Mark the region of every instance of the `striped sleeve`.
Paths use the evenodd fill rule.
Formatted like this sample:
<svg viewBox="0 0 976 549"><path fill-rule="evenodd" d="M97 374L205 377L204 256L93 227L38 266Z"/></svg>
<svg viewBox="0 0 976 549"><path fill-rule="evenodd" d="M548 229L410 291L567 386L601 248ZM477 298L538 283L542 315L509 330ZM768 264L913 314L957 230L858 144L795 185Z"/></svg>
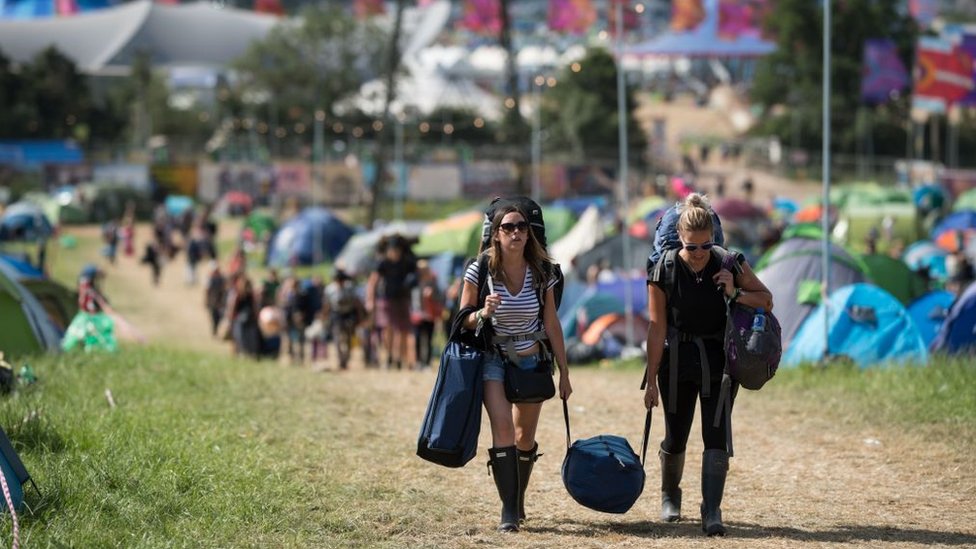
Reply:
<svg viewBox="0 0 976 549"><path fill-rule="evenodd" d="M479 264L478 260L473 260L470 264L466 270L464 276L464 280L474 285L477 285L478 279Z"/></svg>

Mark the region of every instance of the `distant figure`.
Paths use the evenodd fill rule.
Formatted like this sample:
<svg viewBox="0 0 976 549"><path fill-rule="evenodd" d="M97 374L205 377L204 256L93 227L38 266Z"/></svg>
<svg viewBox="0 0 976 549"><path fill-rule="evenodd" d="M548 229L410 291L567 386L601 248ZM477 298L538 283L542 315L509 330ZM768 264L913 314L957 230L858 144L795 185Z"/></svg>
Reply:
<svg viewBox="0 0 976 549"><path fill-rule="evenodd" d="M442 318L444 307L444 298L438 286L437 278L426 260L420 260L417 265L418 277L418 286L417 291L419 295L417 315L414 325L416 362L419 369L429 367L433 353L433 336L436 322Z"/></svg>
<svg viewBox="0 0 976 549"><path fill-rule="evenodd" d="M388 367L401 369L409 354L409 339L412 334L412 325L410 319L410 291L416 283L416 261L404 238L396 234L387 244L384 256L367 282L366 299L366 308L375 315L377 326L384 331L384 341L388 354Z"/></svg>
<svg viewBox="0 0 976 549"><path fill-rule="evenodd" d="M742 183L742 190L744 195L747 200L751 201L753 196L754 190L754 184L752 178L746 178Z"/></svg>
<svg viewBox="0 0 976 549"><path fill-rule="evenodd" d="M716 197L721 198L725 196L726 186L726 180L724 176L719 176L717 179L715 190Z"/></svg>
<svg viewBox="0 0 976 549"><path fill-rule="evenodd" d="M98 284L104 274L102 271L93 265L89 264L82 269L78 282L78 305L80 311L90 314L94 314L102 312L103 306L107 301L99 289Z"/></svg>
<svg viewBox="0 0 976 549"><path fill-rule="evenodd" d="M251 282L246 276L241 275L237 277L232 296L229 300L230 304L228 318L231 324L231 332L234 343L235 354L242 354L246 356L257 358L261 348L261 337L258 327L258 315L257 300Z"/></svg>
<svg viewBox="0 0 976 549"><path fill-rule="evenodd" d="M104 244L103 254L113 266L116 259L119 239L119 229L117 224L113 221L107 221L102 228L102 236Z"/></svg>
<svg viewBox="0 0 976 549"><path fill-rule="evenodd" d="M159 244L156 242L151 242L146 244L143 256L140 261L141 263L149 266L151 270L152 282L153 286L158 286L161 273L161 254L159 248Z"/></svg>
<svg viewBox="0 0 976 549"><path fill-rule="evenodd" d="M219 265L216 261L210 260L210 274L208 278L205 293L205 305L210 315L212 327L212 335L216 336L220 322L223 318L224 310L227 300L227 285L226 280L220 270Z"/></svg>
<svg viewBox="0 0 976 549"><path fill-rule="evenodd" d="M336 347L340 370L347 370L352 349L352 344L357 326L361 324L366 315L365 308L356 291L354 283L350 276L342 270L336 270L333 282L326 287L323 314L327 315Z"/></svg>

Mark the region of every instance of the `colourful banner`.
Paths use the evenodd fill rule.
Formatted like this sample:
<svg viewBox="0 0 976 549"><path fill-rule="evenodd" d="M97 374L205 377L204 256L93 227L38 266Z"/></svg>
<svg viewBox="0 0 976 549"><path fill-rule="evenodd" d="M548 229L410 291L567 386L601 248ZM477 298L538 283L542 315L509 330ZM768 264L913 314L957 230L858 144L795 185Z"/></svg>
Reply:
<svg viewBox="0 0 976 549"><path fill-rule="evenodd" d="M694 30L705 20L706 14L703 0L673 0L672 5L670 26L671 30L678 32L685 32Z"/></svg>
<svg viewBox="0 0 976 549"><path fill-rule="evenodd" d="M598 16L591 0L550 0L548 10L548 28L553 31L577 34L584 34L595 22Z"/></svg>
<svg viewBox="0 0 976 549"><path fill-rule="evenodd" d="M971 75L973 82L976 83L976 34L968 34L961 37L959 41L959 46L969 57L974 62ZM969 93L956 102L960 105L967 106L976 106L976 85Z"/></svg>
<svg viewBox="0 0 976 549"><path fill-rule="evenodd" d="M767 0L719 0L719 15L718 34L721 38L733 40L744 36L762 38L762 23L768 11L769 6Z"/></svg>
<svg viewBox="0 0 976 549"><path fill-rule="evenodd" d="M258 13L263 13L281 16L285 14L285 11L280 0L254 0L254 11Z"/></svg>
<svg viewBox="0 0 976 549"><path fill-rule="evenodd" d="M499 33L502 25L501 20L501 8L499 0L465 0L464 7L464 15L460 22L460 26L470 31L481 34L488 34L493 35Z"/></svg>
<svg viewBox="0 0 976 549"><path fill-rule="evenodd" d="M861 95L862 101L873 104L885 103L895 95L909 86L909 75L898 54L897 47L891 39L872 39L866 41L863 54L861 89Z"/></svg>
<svg viewBox="0 0 976 549"><path fill-rule="evenodd" d="M976 80L974 80L974 56L964 48L961 42L955 43L947 39L924 37L919 40L916 52L913 98L913 107L933 112L945 112L947 107L967 99L976 89Z"/></svg>
<svg viewBox="0 0 976 549"><path fill-rule="evenodd" d="M386 12L384 0L355 0L353 4L353 11L355 16L361 19L377 15L381 15Z"/></svg>

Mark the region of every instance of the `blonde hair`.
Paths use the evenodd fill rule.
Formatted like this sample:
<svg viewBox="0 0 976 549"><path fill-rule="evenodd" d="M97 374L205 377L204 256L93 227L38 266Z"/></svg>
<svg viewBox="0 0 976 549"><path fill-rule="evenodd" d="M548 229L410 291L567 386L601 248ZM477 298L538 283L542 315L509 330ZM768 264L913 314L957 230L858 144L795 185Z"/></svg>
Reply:
<svg viewBox="0 0 976 549"><path fill-rule="evenodd" d="M519 213L528 224L529 216L514 204L500 209L496 212L491 225L489 247L483 252L487 253L489 272L494 279L504 280L504 272L501 266L502 258L502 251L500 243L494 237L498 233L503 218L509 213ZM533 230L530 225L527 231L526 245L523 252L525 259L533 273L533 278L537 283L546 284L546 272L543 265L547 262L552 263L551 258L536 238Z"/></svg>
<svg viewBox="0 0 976 549"><path fill-rule="evenodd" d="M685 199L680 209L681 211L677 225L677 230L686 233L704 231L713 232L712 211L709 202L705 195L697 193L691 193Z"/></svg>

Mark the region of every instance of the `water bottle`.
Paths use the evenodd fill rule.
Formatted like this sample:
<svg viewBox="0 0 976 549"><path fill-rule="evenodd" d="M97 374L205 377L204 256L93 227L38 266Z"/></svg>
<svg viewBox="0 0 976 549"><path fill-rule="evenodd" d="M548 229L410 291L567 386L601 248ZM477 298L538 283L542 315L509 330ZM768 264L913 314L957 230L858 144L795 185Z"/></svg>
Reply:
<svg viewBox="0 0 976 549"><path fill-rule="evenodd" d="M753 321L750 335L746 347L747 351L753 353L757 353L761 352L761 335L765 328L765 323L764 308L757 308Z"/></svg>

